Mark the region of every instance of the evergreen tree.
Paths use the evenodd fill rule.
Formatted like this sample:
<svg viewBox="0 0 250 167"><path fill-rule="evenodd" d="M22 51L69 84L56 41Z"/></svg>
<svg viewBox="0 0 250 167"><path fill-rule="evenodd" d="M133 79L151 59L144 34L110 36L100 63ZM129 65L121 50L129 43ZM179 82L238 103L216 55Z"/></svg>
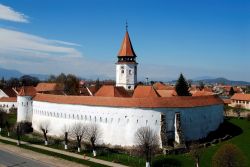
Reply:
<svg viewBox="0 0 250 167"><path fill-rule="evenodd" d="M181 72L179 79L178 79L176 84L175 86L176 92L178 96L191 96L190 92L189 91L189 87L187 82L182 73Z"/></svg>
<svg viewBox="0 0 250 167"><path fill-rule="evenodd" d="M232 88L234 87L231 87L229 93L230 96L233 96L235 93L234 89Z"/></svg>

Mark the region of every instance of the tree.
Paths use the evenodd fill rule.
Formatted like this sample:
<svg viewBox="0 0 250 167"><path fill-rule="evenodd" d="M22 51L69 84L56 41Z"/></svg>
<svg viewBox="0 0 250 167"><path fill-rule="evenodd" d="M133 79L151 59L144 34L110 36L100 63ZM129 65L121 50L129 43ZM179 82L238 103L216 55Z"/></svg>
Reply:
<svg viewBox="0 0 250 167"><path fill-rule="evenodd" d="M138 152L145 157L146 161L146 167L150 167L150 164L152 156L154 155L159 147L159 138L155 132L149 127L140 127L135 134L135 138L137 146L137 148L136 146Z"/></svg>
<svg viewBox="0 0 250 167"><path fill-rule="evenodd" d="M233 96L235 93L234 89L232 88L234 87L231 87L229 93L230 96Z"/></svg>
<svg viewBox="0 0 250 167"><path fill-rule="evenodd" d="M18 123L17 123L15 128L16 130L17 141L17 145L20 145L20 141L21 137L24 133L23 126L22 127L22 122Z"/></svg>
<svg viewBox="0 0 250 167"><path fill-rule="evenodd" d="M17 145L20 145L20 140L21 136L27 133L33 132L32 125L30 122L20 122L16 124L15 128L17 139Z"/></svg>
<svg viewBox="0 0 250 167"><path fill-rule="evenodd" d="M6 126L7 132L7 136L10 136L10 132L13 127L13 124L9 123L9 121L6 121Z"/></svg>
<svg viewBox="0 0 250 167"><path fill-rule="evenodd" d="M234 110L233 110L237 115L238 118L240 118L241 114L242 106L239 104L237 104L234 108Z"/></svg>
<svg viewBox="0 0 250 167"><path fill-rule="evenodd" d="M5 127L7 118L7 114L1 107L0 109L0 134L2 130L4 127Z"/></svg>
<svg viewBox="0 0 250 167"><path fill-rule="evenodd" d="M91 147L92 145L93 155L95 158L96 154L96 143L97 143L101 136L100 130L98 126L95 124L89 124L87 127L86 135L86 139L89 143L90 141Z"/></svg>
<svg viewBox="0 0 250 167"><path fill-rule="evenodd" d="M19 79L22 86L35 86L39 83L39 79L38 78L27 75L23 75L25 76L20 77L20 79Z"/></svg>
<svg viewBox="0 0 250 167"><path fill-rule="evenodd" d="M39 127L39 128L43 133L43 134L45 141L45 145L48 145L48 140L47 135L50 129L50 122L47 120L45 121L40 122Z"/></svg>
<svg viewBox="0 0 250 167"><path fill-rule="evenodd" d="M84 134L86 134L86 130L87 130L85 126L81 123L76 123L72 126L71 130L71 134L72 138L76 139L77 142L78 152L82 151L81 150L81 142Z"/></svg>
<svg viewBox="0 0 250 167"><path fill-rule="evenodd" d="M191 96L191 93L189 91L189 87L187 82L182 73L181 72L179 79L178 79L176 84L175 87L176 91L178 96Z"/></svg>
<svg viewBox="0 0 250 167"><path fill-rule="evenodd" d="M16 87L20 87L20 83L18 78L11 78L7 81L6 86L10 88Z"/></svg>
<svg viewBox="0 0 250 167"><path fill-rule="evenodd" d="M239 148L232 144L229 143L227 144L222 145L214 155L212 159L212 166L215 167L246 167L246 159L244 155Z"/></svg>
<svg viewBox="0 0 250 167"><path fill-rule="evenodd" d="M69 95L78 95L79 93L79 80L75 75L69 74L68 73L67 78L64 84L64 89L66 94Z"/></svg>
<svg viewBox="0 0 250 167"><path fill-rule="evenodd" d="M206 87L205 86L204 82L200 81L199 84L199 89L202 90Z"/></svg>
<svg viewBox="0 0 250 167"><path fill-rule="evenodd" d="M68 137L70 129L69 126L65 125L64 124L63 130L64 138L64 142L65 146L64 149L67 150L68 148Z"/></svg>
<svg viewBox="0 0 250 167"><path fill-rule="evenodd" d="M200 165L200 159L203 152L203 150L200 146L199 148L199 144L197 143L192 143L190 146L190 154L194 160L195 162L196 167L199 167Z"/></svg>

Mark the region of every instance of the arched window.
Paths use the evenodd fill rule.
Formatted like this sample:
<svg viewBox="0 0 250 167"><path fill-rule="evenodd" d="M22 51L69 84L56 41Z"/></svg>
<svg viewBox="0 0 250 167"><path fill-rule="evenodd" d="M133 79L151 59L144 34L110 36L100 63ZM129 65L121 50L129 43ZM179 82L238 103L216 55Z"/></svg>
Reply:
<svg viewBox="0 0 250 167"><path fill-rule="evenodd" d="M100 122L102 122L102 118L100 116Z"/></svg>
<svg viewBox="0 0 250 167"><path fill-rule="evenodd" d="M157 123L157 119L155 122L155 126Z"/></svg>
<svg viewBox="0 0 250 167"><path fill-rule="evenodd" d="M111 118L111 124L113 122L113 118Z"/></svg>
<svg viewBox="0 0 250 167"><path fill-rule="evenodd" d="M81 115L81 120L83 120L83 115Z"/></svg>
<svg viewBox="0 0 250 167"><path fill-rule="evenodd" d="M96 121L96 115L95 117L95 123Z"/></svg>
<svg viewBox="0 0 250 167"><path fill-rule="evenodd" d="M105 118L105 122L107 123L107 118Z"/></svg>
<svg viewBox="0 0 250 167"><path fill-rule="evenodd" d="M146 126L148 124L148 120L146 120Z"/></svg>

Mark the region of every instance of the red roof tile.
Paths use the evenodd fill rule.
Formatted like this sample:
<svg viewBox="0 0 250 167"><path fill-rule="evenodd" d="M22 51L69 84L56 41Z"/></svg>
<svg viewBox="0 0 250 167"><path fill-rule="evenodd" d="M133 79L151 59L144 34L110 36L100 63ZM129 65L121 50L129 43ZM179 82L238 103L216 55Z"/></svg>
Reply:
<svg viewBox="0 0 250 167"><path fill-rule="evenodd" d="M0 102L17 102L17 97L2 97L1 99L0 97Z"/></svg>
<svg viewBox="0 0 250 167"><path fill-rule="evenodd" d="M204 89L201 91L191 91L192 96L206 96L213 95L213 93L208 91L205 91Z"/></svg>
<svg viewBox="0 0 250 167"><path fill-rule="evenodd" d="M95 94L95 96L110 97L131 97L131 95L123 88L125 87L116 87L112 85L103 85Z"/></svg>
<svg viewBox="0 0 250 167"><path fill-rule="evenodd" d="M222 99L225 105L226 104L231 104L231 99Z"/></svg>
<svg viewBox="0 0 250 167"><path fill-rule="evenodd" d="M7 96L12 97L16 97L17 95L15 91L11 88L5 88L1 89Z"/></svg>
<svg viewBox="0 0 250 167"><path fill-rule="evenodd" d="M162 97L168 97L177 96L177 94L175 90L156 90L158 94Z"/></svg>
<svg viewBox="0 0 250 167"><path fill-rule="evenodd" d="M56 83L40 83L35 87L37 88L35 88L37 92L42 92L57 91L61 91L63 90L63 86L60 85Z"/></svg>
<svg viewBox="0 0 250 167"><path fill-rule="evenodd" d="M234 94L231 98L233 100L239 100L250 101L250 94L243 94L238 93Z"/></svg>
<svg viewBox="0 0 250 167"><path fill-rule="evenodd" d="M64 96L60 95L42 94L38 94L32 99L35 101L39 101L52 103L65 104L85 105L94 106L98 106L121 107L126 107L149 108L173 108L194 107L203 106L218 105L223 104L223 102L219 97L215 96L211 96L193 97L192 96L186 97L174 96L176 97L161 97L135 98L113 97L108 97L86 96Z"/></svg>
<svg viewBox="0 0 250 167"><path fill-rule="evenodd" d="M175 87L170 85L166 85L162 83L158 82L154 84L153 87L157 90L175 90Z"/></svg>
<svg viewBox="0 0 250 167"><path fill-rule="evenodd" d="M133 98L139 98L154 97L160 97L159 95L153 87L154 86L150 86L138 85L134 91L133 96Z"/></svg>
<svg viewBox="0 0 250 167"><path fill-rule="evenodd" d="M136 57L136 55L133 49L132 44L130 40L129 34L127 30L122 44L120 50L118 54L119 57L125 56Z"/></svg>
<svg viewBox="0 0 250 167"><path fill-rule="evenodd" d="M20 90L18 94L18 96L35 96L36 95L36 91L34 87L32 86L23 86Z"/></svg>

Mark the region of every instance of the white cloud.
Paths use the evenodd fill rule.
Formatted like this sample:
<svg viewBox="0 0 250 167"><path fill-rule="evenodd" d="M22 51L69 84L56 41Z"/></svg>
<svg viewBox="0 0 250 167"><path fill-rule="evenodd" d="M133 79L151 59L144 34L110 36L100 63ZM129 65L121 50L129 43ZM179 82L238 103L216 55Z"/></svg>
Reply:
<svg viewBox="0 0 250 167"><path fill-rule="evenodd" d="M62 41L46 39L41 37L21 32L7 29L3 28L0 28L0 54L5 56L7 55L10 57L16 57L18 54L18 57L28 58L29 57L33 59L39 58L42 59L54 59L60 57L80 57L81 53L76 49L71 46L76 46L77 44Z"/></svg>
<svg viewBox="0 0 250 167"><path fill-rule="evenodd" d="M0 4L0 19L5 20L16 22L28 23L29 22L27 18L29 18L23 14L19 12L15 11L10 7Z"/></svg>
<svg viewBox="0 0 250 167"><path fill-rule="evenodd" d="M67 73L71 73L75 74L79 76L84 76L90 78L91 76L94 78L100 77L100 78L105 76L109 78L115 76L112 72L114 69L114 65L110 62L101 62L89 59L83 56L81 52L77 48L79 44L68 42L48 39L26 33L21 32L4 28L0 28L0 66L4 68L12 69L16 69L24 73L30 74L30 73L53 74L57 74L62 72Z"/></svg>

